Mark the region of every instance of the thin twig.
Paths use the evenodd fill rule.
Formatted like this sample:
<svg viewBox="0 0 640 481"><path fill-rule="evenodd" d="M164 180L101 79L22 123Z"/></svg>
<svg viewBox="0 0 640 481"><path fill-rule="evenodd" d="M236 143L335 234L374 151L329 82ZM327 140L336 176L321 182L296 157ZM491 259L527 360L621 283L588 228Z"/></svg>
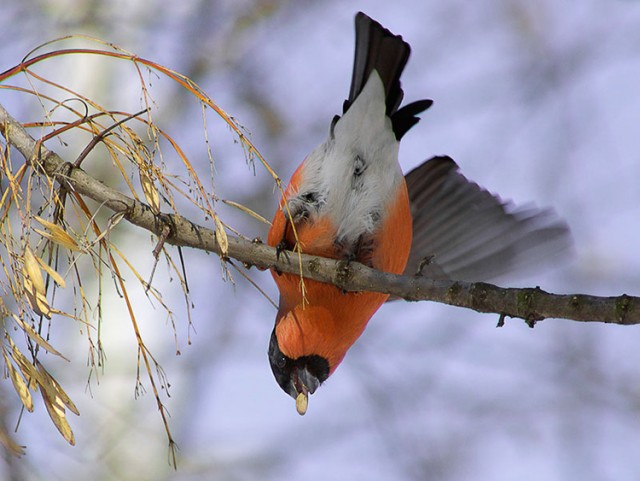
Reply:
<svg viewBox="0 0 640 481"><path fill-rule="evenodd" d="M96 145L100 142L113 130L119 126L145 113L150 109L146 108L134 114L128 116L120 120L102 131L93 137L92 139L83 150L73 164L74 167L78 168L86 157Z"/></svg>
<svg viewBox="0 0 640 481"><path fill-rule="evenodd" d="M154 258L154 262L150 277L146 287L145 291L148 291L151 285L157 265L158 265L160 252L163 250L165 244L169 238L171 233L171 229L169 225L165 224L162 229L156 245L152 252Z"/></svg>

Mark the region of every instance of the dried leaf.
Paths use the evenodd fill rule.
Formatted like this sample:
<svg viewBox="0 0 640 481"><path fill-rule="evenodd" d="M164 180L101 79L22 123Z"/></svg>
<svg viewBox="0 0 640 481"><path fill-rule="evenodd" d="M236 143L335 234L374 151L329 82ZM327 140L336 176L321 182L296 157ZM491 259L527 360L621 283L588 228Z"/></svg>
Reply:
<svg viewBox="0 0 640 481"><path fill-rule="evenodd" d="M21 375L10 360L4 348L2 350L6 366L9 372L10 377L15 390L26 409L30 412L33 412L33 400L31 394L25 381Z"/></svg>
<svg viewBox="0 0 640 481"><path fill-rule="evenodd" d="M267 225L271 225L271 223L266 219L254 211L243 205L229 200L222 200L222 202L226 204L236 208L249 215L259 221Z"/></svg>
<svg viewBox="0 0 640 481"><path fill-rule="evenodd" d="M45 318L50 319L53 312L47 300L45 295L36 292L35 297L35 309L37 313L42 314Z"/></svg>
<svg viewBox="0 0 640 481"><path fill-rule="evenodd" d="M27 245L23 256L24 266L23 274L25 274L31 282L34 291L43 295L46 295L44 280L41 273L38 262L35 255L29 246Z"/></svg>
<svg viewBox="0 0 640 481"><path fill-rule="evenodd" d="M41 389L42 398L49 415L54 424L60 433L69 444L75 445L74 435L67 420L64 406L59 398L55 396L51 398L49 397L49 393L43 389Z"/></svg>
<svg viewBox="0 0 640 481"><path fill-rule="evenodd" d="M23 278L23 284L28 302L34 311L48 318L51 318L52 311L46 299L46 291L44 281L37 258L29 246L27 244L23 257L23 266L22 270Z"/></svg>
<svg viewBox="0 0 640 481"><path fill-rule="evenodd" d="M14 320L27 335L28 336L41 347L52 354L56 355L68 361L70 361L58 351L28 324L15 315L11 316Z"/></svg>
<svg viewBox="0 0 640 481"><path fill-rule="evenodd" d="M0 443L15 456L21 456L25 454L25 449L24 451L25 446L21 446L17 444L9 434L0 426Z"/></svg>
<svg viewBox="0 0 640 481"><path fill-rule="evenodd" d="M23 376L27 381L30 389L36 390L38 385L42 385L44 382L41 375L34 366L17 347L13 342L11 338L7 336L6 338L8 341L12 349L10 353L11 357L16 363L22 372Z"/></svg>
<svg viewBox="0 0 640 481"><path fill-rule="evenodd" d="M160 213L160 200L158 191L148 171L148 167L143 163L139 163L139 175L144 195L153 212L156 213Z"/></svg>
<svg viewBox="0 0 640 481"><path fill-rule="evenodd" d="M228 240L226 232L222 223L217 215L213 215L214 220L216 229L216 239L220 247L221 253L224 257L228 255Z"/></svg>
<svg viewBox="0 0 640 481"><path fill-rule="evenodd" d="M42 268L42 269L46 271L51 277L60 287L65 288L66 284L63 278L51 267L45 262L41 258L37 257L38 262Z"/></svg>
<svg viewBox="0 0 640 481"><path fill-rule="evenodd" d="M45 227L49 232L44 232L37 229L33 229L44 237L45 237L68 249L75 251L81 250L80 247L74 238L63 228L59 225L48 221L39 217L35 217L35 220Z"/></svg>
<svg viewBox="0 0 640 481"><path fill-rule="evenodd" d="M124 217L126 213L125 211L120 211L122 212L117 212L112 215L109 219L108 222L108 226L109 228L113 228L121 222L121 221Z"/></svg>
<svg viewBox="0 0 640 481"><path fill-rule="evenodd" d="M11 190L6 188L0 200L0 209L2 209L7 198L11 192Z"/></svg>
<svg viewBox="0 0 640 481"><path fill-rule="evenodd" d="M55 379L48 372L40 362L36 359L36 366L42 378L43 383L42 383L41 387L48 392L51 398L57 398L72 412L79 416L79 412L77 408L70 398Z"/></svg>
<svg viewBox="0 0 640 481"><path fill-rule="evenodd" d="M107 228L102 231L91 243L96 244L112 230L125 216L125 212L117 212L110 217L108 223Z"/></svg>
<svg viewBox="0 0 640 481"><path fill-rule="evenodd" d="M25 294L30 305L35 312L46 317L47 319L51 318L52 311L46 299L46 296L36 291L34 286L25 269L23 269Z"/></svg>

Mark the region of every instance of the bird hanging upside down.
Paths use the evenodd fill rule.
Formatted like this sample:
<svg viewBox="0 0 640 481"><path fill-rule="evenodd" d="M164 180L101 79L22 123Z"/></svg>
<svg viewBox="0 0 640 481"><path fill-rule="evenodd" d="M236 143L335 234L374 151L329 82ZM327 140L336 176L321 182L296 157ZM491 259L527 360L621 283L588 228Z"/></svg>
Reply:
<svg viewBox="0 0 640 481"><path fill-rule="evenodd" d="M431 106L432 100L422 100L400 107L403 95L399 79L411 52L409 44L360 11L355 17L356 35L355 58L349 95L343 106L343 114L331 120L328 138L309 154L293 175L276 212L268 236L268 243L280 252L298 247L307 254L358 262L388 273L413 275L424 258L432 259L421 272L425 276L470 281L486 280L524 266L569 245L569 229L548 210L516 209L490 194L461 175L456 164L450 157L432 157L404 177L398 161L399 141L420 119L416 116ZM374 292L345 292L332 285L306 279L303 295L300 276L271 271L280 293L278 311L269 346L269 359L274 376L283 390L295 399L298 413L305 414L309 397L336 369L388 295Z"/></svg>

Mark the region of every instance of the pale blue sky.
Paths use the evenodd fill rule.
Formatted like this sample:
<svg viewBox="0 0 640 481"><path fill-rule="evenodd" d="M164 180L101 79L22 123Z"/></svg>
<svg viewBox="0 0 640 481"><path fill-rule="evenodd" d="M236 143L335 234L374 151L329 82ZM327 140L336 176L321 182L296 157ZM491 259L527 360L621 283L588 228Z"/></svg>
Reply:
<svg viewBox="0 0 640 481"><path fill-rule="evenodd" d="M130 325L111 307L103 328L108 362L99 383L86 392L86 345L82 339L51 334L72 358L72 366L55 363L82 414L72 420L78 446L66 447L38 405L37 414L24 416L17 438L28 447L28 474L40 480L49 461L55 479L243 479L494 480L635 480L640 476L638 403L640 330L549 319L532 330L517 320L495 330L496 317L425 303L396 303L382 308L334 376L311 398L308 414L300 419L290 398L280 391L269 370L266 349L276 310L242 280L236 290L220 280L219 262L212 256L185 251L194 304L192 342L187 346L184 309L178 285L166 283L165 294L177 314L181 356L175 356L173 333L158 310L149 309L143 296L137 300L143 329L166 370L172 387L167 404L180 450L180 469L175 473L166 465L166 442L152 395L134 401L135 355ZM504 198L553 208L570 224L575 236L575 258L553 271L502 284L535 285L557 293L637 294L640 283L640 132L640 2L588 0L582 2L499 0L437 2L421 0L283 3L283 8L244 29L232 29L229 22L254 2L182 2L180 6L151 1L95 3L93 15L69 0L63 10L44 2L9 2L0 25L0 71L15 64L36 44L67 33L87 32L193 76L212 98L251 131L254 143L285 179L320 140L347 93L353 52L353 15L361 9L410 42L414 50L402 81L407 101L431 97L436 103L403 141L400 158L406 171L432 155L451 154L465 175ZM215 183L219 196L245 202L270 219L277 201L264 170L252 175L226 129L209 116L216 167ZM159 80L155 97L161 126L178 136L206 173L199 108ZM115 105L137 107L137 97L118 83L118 70L93 67L88 72L71 71L91 86L96 75ZM128 243L130 252L151 264L152 244L143 233ZM228 219L248 236L265 235L266 227L227 212ZM273 299L277 293L268 273L249 272ZM0 90L0 103L21 108L9 92Z"/></svg>

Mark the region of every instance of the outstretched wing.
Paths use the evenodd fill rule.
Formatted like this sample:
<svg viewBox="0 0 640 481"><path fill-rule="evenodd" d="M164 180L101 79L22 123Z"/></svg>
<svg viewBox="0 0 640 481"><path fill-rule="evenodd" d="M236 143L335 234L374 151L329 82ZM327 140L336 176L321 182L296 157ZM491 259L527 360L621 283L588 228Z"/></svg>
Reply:
<svg viewBox="0 0 640 481"><path fill-rule="evenodd" d="M422 262L424 276L473 282L489 280L508 273L522 272L557 259L558 254L569 249L572 243L568 226L549 209L539 209L532 206L518 207L491 194L461 174L457 165L449 156L431 158L405 176L409 195L413 220L413 240L409 259L405 271L405 275L414 275Z"/></svg>

